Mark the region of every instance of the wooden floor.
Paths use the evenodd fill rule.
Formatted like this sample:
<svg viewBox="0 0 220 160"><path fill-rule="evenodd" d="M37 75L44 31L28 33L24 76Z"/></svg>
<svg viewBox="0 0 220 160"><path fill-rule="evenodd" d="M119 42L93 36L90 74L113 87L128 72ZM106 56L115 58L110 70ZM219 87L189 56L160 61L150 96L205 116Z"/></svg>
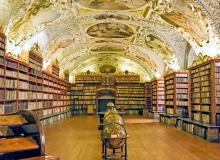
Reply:
<svg viewBox="0 0 220 160"><path fill-rule="evenodd" d="M220 144L213 144L172 127L160 125L159 123L151 123L151 121L147 121L138 117L126 117L127 124L126 125L127 130L130 137L128 140L128 159L131 160L220 160ZM101 141L98 137L100 134L97 129L98 123L98 118L94 116L76 116L76 117L65 119L55 123L51 125L45 126L46 142L46 152L49 154L60 156L61 160L101 160Z"/></svg>

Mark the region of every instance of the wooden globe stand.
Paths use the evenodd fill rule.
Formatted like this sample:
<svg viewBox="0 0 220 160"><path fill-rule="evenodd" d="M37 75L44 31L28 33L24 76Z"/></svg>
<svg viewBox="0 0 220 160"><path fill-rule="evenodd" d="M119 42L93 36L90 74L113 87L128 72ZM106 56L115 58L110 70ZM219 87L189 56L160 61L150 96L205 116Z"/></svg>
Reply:
<svg viewBox="0 0 220 160"><path fill-rule="evenodd" d="M106 137L102 137L102 159L105 160L127 160L127 137L120 137L112 138ZM117 149L109 149L107 146L108 141L112 139L117 139L115 138L119 138L124 140L125 142L123 146Z"/></svg>

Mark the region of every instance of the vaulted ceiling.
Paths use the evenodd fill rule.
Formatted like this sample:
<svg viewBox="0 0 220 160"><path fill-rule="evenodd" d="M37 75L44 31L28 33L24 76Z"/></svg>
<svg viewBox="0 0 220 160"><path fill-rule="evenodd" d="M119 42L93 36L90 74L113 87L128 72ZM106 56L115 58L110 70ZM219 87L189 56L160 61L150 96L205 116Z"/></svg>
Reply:
<svg viewBox="0 0 220 160"><path fill-rule="evenodd" d="M216 56L220 51L220 0L74 0L1 0L0 4L0 28L8 37L8 52L19 55L21 51L28 51L35 42L39 43L44 60L46 65L57 59L59 63L61 70L68 70L73 75L76 73L88 70L95 71L101 66L106 64L110 64L114 66L120 71L128 70L140 74L144 80L149 80L155 76L159 76L164 74L166 70L171 69L175 70L184 68L190 65L192 61L200 53L207 55Z"/></svg>

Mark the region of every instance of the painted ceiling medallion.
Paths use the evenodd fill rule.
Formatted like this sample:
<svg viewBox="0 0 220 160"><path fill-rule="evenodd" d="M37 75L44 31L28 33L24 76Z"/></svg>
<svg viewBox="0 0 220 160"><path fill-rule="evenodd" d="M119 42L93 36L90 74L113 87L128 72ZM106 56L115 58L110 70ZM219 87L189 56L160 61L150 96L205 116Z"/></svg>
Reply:
<svg viewBox="0 0 220 160"><path fill-rule="evenodd" d="M127 25L120 23L100 23L90 27L87 31L88 34L93 37L98 38L126 38L131 37L134 33L132 29Z"/></svg>
<svg viewBox="0 0 220 160"><path fill-rule="evenodd" d="M198 18L193 15L194 14L188 15L182 12L178 11L172 11L172 12L164 14L162 17L164 20L176 27L180 27L182 28L193 37L198 44L201 45L203 41L208 41L208 26L201 23L202 22L198 20Z"/></svg>
<svg viewBox="0 0 220 160"><path fill-rule="evenodd" d="M115 73L116 71L116 67L115 67L111 65L104 65L99 68L99 69L101 73Z"/></svg>
<svg viewBox="0 0 220 160"><path fill-rule="evenodd" d="M85 7L91 8L93 9L110 10L127 10L139 8L146 4L146 0L78 0L79 4Z"/></svg>
<svg viewBox="0 0 220 160"><path fill-rule="evenodd" d="M158 53L168 56L172 55L173 53L167 46L165 42L158 37L152 34L150 34L146 36L145 43L147 46L157 53Z"/></svg>

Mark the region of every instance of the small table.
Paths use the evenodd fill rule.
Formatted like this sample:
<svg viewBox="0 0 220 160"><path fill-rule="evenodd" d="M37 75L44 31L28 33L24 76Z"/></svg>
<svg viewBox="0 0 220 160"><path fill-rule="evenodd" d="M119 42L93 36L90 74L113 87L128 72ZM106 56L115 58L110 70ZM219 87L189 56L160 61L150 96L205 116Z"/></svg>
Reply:
<svg viewBox="0 0 220 160"><path fill-rule="evenodd" d="M22 151L38 149L39 147L35 141L31 138L14 138L12 139L0 139L0 155L6 154L9 153L17 152Z"/></svg>
<svg viewBox="0 0 220 160"><path fill-rule="evenodd" d="M0 116L0 126L13 126L22 125L28 122L26 120L23 116L19 115L3 115L5 116Z"/></svg>

